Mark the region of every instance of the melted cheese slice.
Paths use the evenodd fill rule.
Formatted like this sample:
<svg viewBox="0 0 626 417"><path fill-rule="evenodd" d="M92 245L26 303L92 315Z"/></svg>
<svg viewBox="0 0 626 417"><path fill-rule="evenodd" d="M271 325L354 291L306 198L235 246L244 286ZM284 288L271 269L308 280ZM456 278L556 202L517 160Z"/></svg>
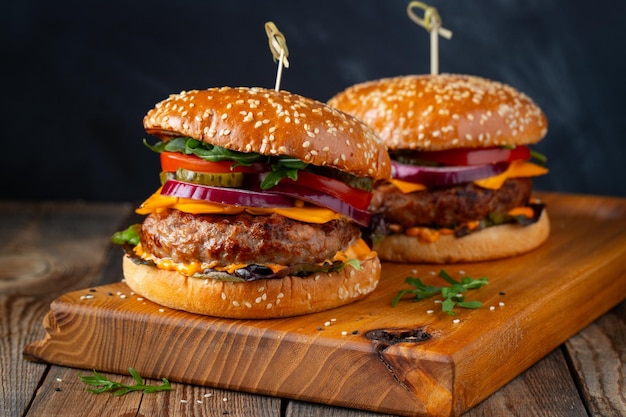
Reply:
<svg viewBox="0 0 626 417"><path fill-rule="evenodd" d="M170 208L176 209L191 214L238 214L245 212L254 215L268 215L274 213L299 221L320 224L328 222L335 219L341 218L341 215L332 210L321 207L307 207L273 208L261 208L242 206L234 206L191 199L166 196L160 195L160 188L155 193L146 200L136 209L136 213L143 215L161 211Z"/></svg>
<svg viewBox="0 0 626 417"><path fill-rule="evenodd" d="M507 169L507 170L495 176L473 181L477 185L483 188L492 189L499 189L507 179L512 178L530 177L543 175L548 173L548 169L528 161L522 160L516 160L511 163ZM395 179L391 179L390 182L398 188L402 193L406 194L427 189L425 185L418 183L414 183Z"/></svg>
<svg viewBox="0 0 626 417"><path fill-rule="evenodd" d="M524 160L516 160L511 163L507 169L507 170L500 174L492 177L474 181L475 184L481 187L491 189L499 189L506 180L510 178L532 177L547 174L549 169Z"/></svg>

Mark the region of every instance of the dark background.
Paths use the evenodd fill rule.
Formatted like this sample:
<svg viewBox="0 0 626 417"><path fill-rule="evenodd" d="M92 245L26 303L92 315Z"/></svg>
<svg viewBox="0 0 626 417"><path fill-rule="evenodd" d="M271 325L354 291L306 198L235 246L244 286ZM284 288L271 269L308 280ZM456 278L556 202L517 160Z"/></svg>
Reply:
<svg viewBox="0 0 626 417"><path fill-rule="evenodd" d="M267 45L264 22L272 20L288 40L290 68L283 71L282 88L323 101L353 83L389 76L429 72L429 34L406 16L406 0L232 1L155 0L151 1L79 1L3 0L0 11L3 101L2 106L2 146L0 165L4 185L0 199L27 199L117 201L138 201L146 197L158 187L159 157L143 146L142 117L155 103L180 90L228 85L274 87L276 68ZM449 0L429 1L442 15L443 25L455 33L451 40L440 38L440 71L474 74L506 82L531 96L546 112L549 122L548 136L534 148L548 156L551 173L536 180L536 189L626 197L625 172L626 140L623 134L626 61L626 2L603 0L588 2L561 0Z"/></svg>

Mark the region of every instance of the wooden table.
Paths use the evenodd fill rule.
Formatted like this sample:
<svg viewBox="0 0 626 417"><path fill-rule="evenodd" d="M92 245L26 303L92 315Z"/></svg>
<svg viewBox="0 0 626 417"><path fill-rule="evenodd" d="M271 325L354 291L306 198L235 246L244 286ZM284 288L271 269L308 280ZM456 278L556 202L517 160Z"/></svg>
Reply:
<svg viewBox="0 0 626 417"><path fill-rule="evenodd" d="M173 391L154 394L133 393L119 397L87 393L78 375L86 371L23 360L23 347L42 338L45 333L41 323L52 300L70 291L118 281L121 277L120 250L109 243L111 234L135 220L133 203L102 203L1 202L0 208L0 416L178 416L183 415L224 416L373 416L381 414L179 383L173 383ZM622 302L475 407L462 416L626 416L626 300ZM129 376L106 374L112 379L132 383Z"/></svg>

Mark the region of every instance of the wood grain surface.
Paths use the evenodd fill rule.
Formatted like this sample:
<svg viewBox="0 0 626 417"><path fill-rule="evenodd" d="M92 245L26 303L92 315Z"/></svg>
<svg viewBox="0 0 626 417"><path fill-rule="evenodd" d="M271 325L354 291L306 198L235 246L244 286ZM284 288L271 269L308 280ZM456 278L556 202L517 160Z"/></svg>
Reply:
<svg viewBox="0 0 626 417"><path fill-rule="evenodd" d="M159 379L164 376L176 382L400 415L456 416L472 408L625 298L626 280L626 203L619 199L546 194L545 198L552 220L552 234L548 242L535 251L519 257L491 262L443 266L452 276L487 276L490 285L470 292L468 298L483 301L482 309L458 311L456 318L442 313L439 305L431 300L415 303L404 301L394 308L389 303L407 276L418 276L433 284L440 266L384 264L380 287L365 300L330 311L296 318L258 321L216 319L165 309L131 293L122 282L67 293L54 301L46 318L46 337L24 349L24 357L61 365L126 374L130 365L144 376ZM413 335L421 331L431 336L426 342L388 340L388 335ZM623 389L623 381L618 380L610 389ZM613 406L598 404L598 409Z"/></svg>

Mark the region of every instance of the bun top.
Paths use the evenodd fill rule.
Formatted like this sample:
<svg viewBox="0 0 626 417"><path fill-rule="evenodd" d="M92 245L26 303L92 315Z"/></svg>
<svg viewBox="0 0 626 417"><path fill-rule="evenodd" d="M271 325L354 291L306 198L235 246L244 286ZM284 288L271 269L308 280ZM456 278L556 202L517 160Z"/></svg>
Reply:
<svg viewBox="0 0 626 417"><path fill-rule="evenodd" d="M222 87L203 90L184 91L171 96L158 104L148 112L143 121L146 132L165 140L177 137L186 136L235 151L257 153L270 156L288 156L300 159L307 163L319 166L328 166L360 176L382 181L391 175L391 164L385 145L372 129L356 118L315 100L287 92L260 88L238 87Z"/></svg>
<svg viewBox="0 0 626 417"><path fill-rule="evenodd" d="M456 148L474 148L504 145L528 145L539 141L547 134L547 120L542 110L528 97L509 85L475 76L448 74L433 75L410 75L365 82L350 87L329 100L329 105L358 117L374 129L386 143L390 150L427 150L432 151Z"/></svg>

